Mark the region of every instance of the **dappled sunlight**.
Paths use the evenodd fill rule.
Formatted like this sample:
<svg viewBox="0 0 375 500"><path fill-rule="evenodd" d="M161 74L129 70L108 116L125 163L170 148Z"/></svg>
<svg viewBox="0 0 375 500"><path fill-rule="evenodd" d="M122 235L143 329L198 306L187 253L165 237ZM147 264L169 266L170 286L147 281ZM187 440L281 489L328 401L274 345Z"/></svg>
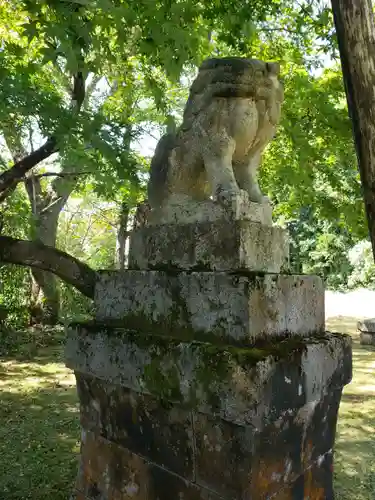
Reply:
<svg viewBox="0 0 375 500"><path fill-rule="evenodd" d="M338 419L335 458L335 483L336 499L341 500L350 500L354 498L358 500L368 500L375 497L375 352L374 348L360 345L357 327L358 319L354 318L331 318L327 323L327 329L349 334L353 337L353 378L351 383L344 388Z"/></svg>
<svg viewBox="0 0 375 500"><path fill-rule="evenodd" d="M0 361L0 419L4 424L0 429L0 499L16 500L31 498L38 500L50 499L59 500L66 499L72 489L76 474L80 442L79 423L79 413L74 374L58 361L62 356L62 346L39 349L43 353L26 362L17 358Z"/></svg>
<svg viewBox="0 0 375 500"><path fill-rule="evenodd" d="M75 378L73 373L67 369L63 364L54 362L46 363L41 365L35 362L22 362L11 360L0 362L0 391L4 391L16 393L23 393L42 388L69 387L75 387Z"/></svg>

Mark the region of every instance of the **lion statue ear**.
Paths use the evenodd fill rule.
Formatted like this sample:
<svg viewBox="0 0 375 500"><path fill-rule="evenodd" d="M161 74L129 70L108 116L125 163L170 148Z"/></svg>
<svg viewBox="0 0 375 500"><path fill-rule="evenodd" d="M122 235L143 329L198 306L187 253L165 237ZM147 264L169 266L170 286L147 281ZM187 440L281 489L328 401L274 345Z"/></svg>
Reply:
<svg viewBox="0 0 375 500"><path fill-rule="evenodd" d="M275 62L267 62L266 64L266 68L269 74L276 75L277 77L280 73L280 64Z"/></svg>

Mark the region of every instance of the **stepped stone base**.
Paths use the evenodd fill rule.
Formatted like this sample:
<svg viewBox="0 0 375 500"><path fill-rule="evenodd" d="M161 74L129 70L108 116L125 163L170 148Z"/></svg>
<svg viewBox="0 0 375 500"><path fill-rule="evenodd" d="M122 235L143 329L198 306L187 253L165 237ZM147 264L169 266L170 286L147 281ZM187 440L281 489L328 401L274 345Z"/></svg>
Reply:
<svg viewBox="0 0 375 500"><path fill-rule="evenodd" d="M129 271L120 272L102 272L96 287L95 298L96 319L100 321L113 322L130 329L151 333L170 334L181 337L196 338L200 336L213 337L245 344L250 344L260 339L298 335L308 335L312 333L324 331L324 288L320 278L313 276L236 274L213 272L186 272L170 273L159 271Z"/></svg>
<svg viewBox="0 0 375 500"><path fill-rule="evenodd" d="M75 370L80 404L82 432L81 459L74 499L124 500L132 498L150 500L217 500L221 499L262 500L267 498L298 500L332 498L332 451L338 410L342 388L351 378L351 338L328 333L310 338L291 339L257 348L238 348L199 342L182 342L176 339L138 334L124 330L88 325L75 325L68 329L66 351L67 366Z"/></svg>

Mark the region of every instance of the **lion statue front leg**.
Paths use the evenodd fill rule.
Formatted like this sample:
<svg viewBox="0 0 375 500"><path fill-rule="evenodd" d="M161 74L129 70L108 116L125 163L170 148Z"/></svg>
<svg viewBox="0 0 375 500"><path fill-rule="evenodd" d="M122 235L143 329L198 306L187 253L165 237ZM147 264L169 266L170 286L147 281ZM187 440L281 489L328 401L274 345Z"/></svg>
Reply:
<svg viewBox="0 0 375 500"><path fill-rule="evenodd" d="M247 192L249 197L250 201L257 203L269 203L270 201L268 197L264 196L259 186L257 175L258 168L260 163L262 150L259 150L258 152L247 155L243 161L233 161L233 168L239 188Z"/></svg>
<svg viewBox="0 0 375 500"><path fill-rule="evenodd" d="M226 130L221 130L220 133L215 133L205 134L204 144L202 150L202 156L206 173L206 177L211 189L212 195L217 198L223 200L232 198L240 193L240 189L233 170L232 160L236 145L235 140L227 134Z"/></svg>

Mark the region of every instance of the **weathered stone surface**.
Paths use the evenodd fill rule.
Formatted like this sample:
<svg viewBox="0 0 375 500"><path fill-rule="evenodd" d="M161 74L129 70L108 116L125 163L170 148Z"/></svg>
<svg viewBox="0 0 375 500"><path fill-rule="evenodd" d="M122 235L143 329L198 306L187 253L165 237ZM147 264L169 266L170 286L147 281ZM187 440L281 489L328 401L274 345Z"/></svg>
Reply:
<svg viewBox="0 0 375 500"><path fill-rule="evenodd" d="M129 268L134 269L172 269L176 268L190 270L198 269L223 271L244 269L250 271L277 273L288 268L289 245L286 231L281 228L263 225L246 221L216 221L218 222L187 224L183 225L168 225L152 226L140 229L132 233L129 255Z"/></svg>
<svg viewBox="0 0 375 500"><path fill-rule="evenodd" d="M324 331L324 291L321 279L313 276L231 274L215 272L169 273L160 271L127 271L123 272L103 272L96 286L95 297L96 320L109 322L114 321L121 326L139 331L173 335L194 338L220 338L245 344L251 344L260 339L298 335L307 335Z"/></svg>
<svg viewBox="0 0 375 500"><path fill-rule="evenodd" d="M206 343L186 342L155 336L146 336L124 330L76 325L67 330L66 365L78 372L129 388L137 392L149 393L165 401L175 402L206 414L219 416L228 421L240 424L248 423L258 428L285 410L301 407L308 402L320 400L328 387L341 388L351 380L351 341L349 337L329 334L313 339L288 340L258 348L243 348L216 346Z"/></svg>
<svg viewBox="0 0 375 500"><path fill-rule="evenodd" d="M150 500L184 498L193 500L238 498L244 500L279 498L305 500L308 493L326 494L332 491L332 475L326 467L327 460L331 460L337 414L342 388L351 379L351 341L349 337L332 334L310 339L292 339L256 348L241 348L180 341L158 336L144 336L118 329L76 325L68 330L66 350L68 366L76 370L77 384L81 407L82 439L81 465L77 487L77 498L112 500L134 498Z"/></svg>
<svg viewBox="0 0 375 500"><path fill-rule="evenodd" d="M257 181L257 172L263 150L272 138L279 120L283 98L283 87L278 77L280 68L278 64L237 57L211 60L213 65L208 67L203 63L196 78L191 87L183 116L183 122L176 133L170 132L163 136L157 146L151 163L148 187L148 200L153 208L168 205L171 197L188 198L195 200L209 199L211 195L227 200L243 190L252 202L261 203L264 199Z"/></svg>
<svg viewBox="0 0 375 500"><path fill-rule="evenodd" d="M328 453L321 457L292 483L282 490L275 493L271 496L269 498L273 500L304 500L308 499L317 500L334 500L334 494L332 480L332 464L333 460L332 453ZM257 499L259 497L253 497Z"/></svg>
<svg viewBox="0 0 375 500"><path fill-rule="evenodd" d="M197 483L214 491L226 498L256 498L271 495L297 480L313 463L320 463L325 455L332 452L338 410L341 394L341 389L328 390L322 399L294 406L292 397L288 409L279 408L279 413L270 424L265 424L262 428L237 425L201 414L195 414L194 428L197 454Z"/></svg>
<svg viewBox="0 0 375 500"><path fill-rule="evenodd" d="M360 343L363 345L375 345L375 318L370 318L372 319L366 319L358 322L357 327L360 332Z"/></svg>
<svg viewBox="0 0 375 500"><path fill-rule="evenodd" d="M80 407L81 423L84 429L91 431L102 437L182 476L186 479L193 479L194 474L193 465L193 436L191 412L177 407L161 405L159 399L144 394L136 393L124 387L110 384L100 379L81 374L77 372L76 376Z"/></svg>
<svg viewBox="0 0 375 500"><path fill-rule="evenodd" d="M360 343L363 345L375 345L375 332L360 332Z"/></svg>
<svg viewBox="0 0 375 500"><path fill-rule="evenodd" d="M360 332L364 332L375 333L375 318L370 318L372 319L367 319L360 321L357 323L357 327Z"/></svg>
<svg viewBox="0 0 375 500"><path fill-rule="evenodd" d="M78 492L76 499L97 500L175 500L179 499L190 500L219 500L219 497L205 489L193 484L181 477L151 463L126 449L88 431L82 430L80 468L76 488Z"/></svg>
<svg viewBox="0 0 375 500"><path fill-rule="evenodd" d="M174 226L178 224L205 223L221 221L233 222L236 221L247 221L256 222L266 226L272 226L272 207L270 203L257 203L251 202L245 192L241 191L233 196L224 204L214 200L194 201L189 199L184 202L180 198L174 202L171 200L166 206L151 210L148 217L148 225L170 225Z"/></svg>

